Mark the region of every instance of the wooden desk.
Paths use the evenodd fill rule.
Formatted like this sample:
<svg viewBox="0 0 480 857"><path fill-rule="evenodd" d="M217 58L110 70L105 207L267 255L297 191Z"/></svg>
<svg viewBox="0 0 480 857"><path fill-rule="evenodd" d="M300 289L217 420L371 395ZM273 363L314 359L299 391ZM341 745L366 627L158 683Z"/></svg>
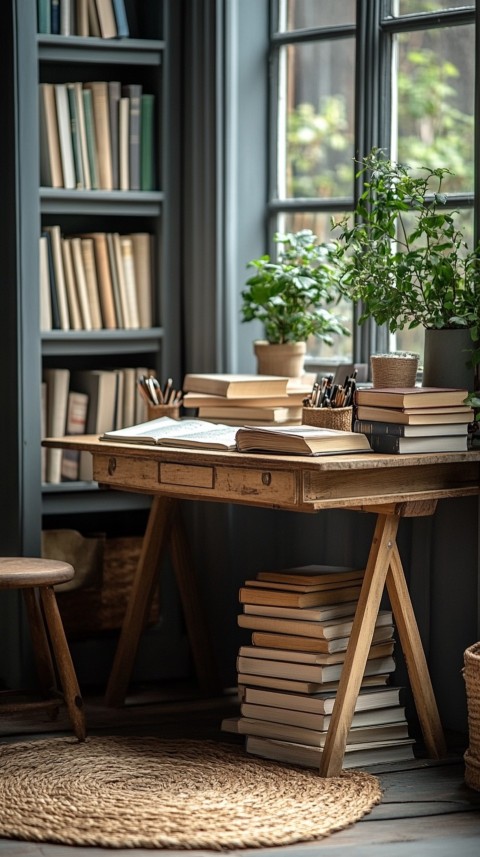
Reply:
<svg viewBox="0 0 480 857"><path fill-rule="evenodd" d="M178 501L183 499L234 503L312 513L324 509L341 508L377 514L377 519L361 591L319 772L326 777L341 772L348 731L350 727L383 592L386 584L427 750L431 757L438 758L445 754L444 738L423 649L396 542L400 517L433 515L438 499L479 494L480 488L480 451L396 456L365 454L317 457L249 455L232 452L185 450L139 445L100 442L95 436L45 440L44 445L89 450L93 455L93 479L112 488L151 494L153 501L142 551L107 690L107 702L120 705L128 684L162 549L169 542L199 678L207 684L213 678L209 664L207 632L196 612L195 583L177 521Z"/></svg>

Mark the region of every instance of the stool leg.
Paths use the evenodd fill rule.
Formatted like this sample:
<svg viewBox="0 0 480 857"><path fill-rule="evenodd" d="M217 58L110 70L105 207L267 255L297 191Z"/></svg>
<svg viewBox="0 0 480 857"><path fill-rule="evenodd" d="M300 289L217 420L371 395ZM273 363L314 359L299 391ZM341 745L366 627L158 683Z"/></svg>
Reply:
<svg viewBox="0 0 480 857"><path fill-rule="evenodd" d="M49 644L42 615L35 590L31 588L23 589L23 596L26 608L28 621L38 678L41 690L44 696L49 696L56 688L56 677Z"/></svg>
<svg viewBox="0 0 480 857"><path fill-rule="evenodd" d="M40 596L50 637L51 646L58 671L67 708L76 737L81 741L85 740L86 734L85 716L83 709L83 702L65 634L54 591L52 587L45 587L40 589Z"/></svg>

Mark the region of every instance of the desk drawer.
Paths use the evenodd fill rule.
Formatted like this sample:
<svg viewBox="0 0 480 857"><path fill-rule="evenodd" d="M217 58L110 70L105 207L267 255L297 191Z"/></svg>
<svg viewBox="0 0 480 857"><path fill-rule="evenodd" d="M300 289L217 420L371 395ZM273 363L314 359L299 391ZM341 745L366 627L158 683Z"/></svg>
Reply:
<svg viewBox="0 0 480 857"><path fill-rule="evenodd" d="M242 501L260 505L295 504L297 495L296 478L292 471L267 471L245 468L221 466L193 465L181 463L168 463L162 462L159 467L158 480L160 487L167 489L169 493L185 495L189 493L218 500Z"/></svg>

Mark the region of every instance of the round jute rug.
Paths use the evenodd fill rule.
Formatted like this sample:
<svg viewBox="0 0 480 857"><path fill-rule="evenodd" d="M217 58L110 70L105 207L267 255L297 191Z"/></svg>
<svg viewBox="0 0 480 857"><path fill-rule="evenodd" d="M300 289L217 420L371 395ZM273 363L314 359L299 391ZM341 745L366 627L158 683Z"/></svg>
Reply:
<svg viewBox="0 0 480 857"><path fill-rule="evenodd" d="M301 769L251 757L239 746L209 741L124 737L89 737L83 744L69 737L0 745L0 836L25 840L96 846L225 850L237 848L274 846L321 838L358 820L380 801L381 794L377 779L372 775L356 771L343 772L339 777L323 779L313 770Z"/></svg>

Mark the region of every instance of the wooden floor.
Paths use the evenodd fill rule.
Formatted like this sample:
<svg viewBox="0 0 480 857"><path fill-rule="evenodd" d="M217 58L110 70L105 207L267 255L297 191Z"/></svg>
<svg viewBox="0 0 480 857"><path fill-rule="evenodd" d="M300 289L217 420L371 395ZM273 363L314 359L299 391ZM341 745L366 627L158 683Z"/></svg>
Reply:
<svg viewBox="0 0 480 857"><path fill-rule="evenodd" d="M378 775L384 792L382 803L360 822L323 840L280 848L254 849L235 852L241 855L264 857L307 857L314 854L320 857L480 857L480 793L467 788L464 783L464 765L457 741L457 749L439 764L421 758L412 764L380 766L370 769ZM239 737L220 733L221 717L236 713L236 702L233 694L214 700L196 698L189 687L177 687L153 691L143 688L127 699L125 706L119 709L107 709L100 698L87 696L86 707L89 734L111 734L154 735L215 738L224 741L242 741ZM98 848L76 847L0 839L0 853L14 857L97 857L106 850ZM17 741L53 734L68 734L68 724L62 712L58 721L39 724L38 718L20 721L0 719L0 741ZM113 849L108 852L114 857L151 857L153 851L142 849ZM215 853L206 851L189 851L193 857ZM185 855L185 852L169 851L169 855Z"/></svg>

